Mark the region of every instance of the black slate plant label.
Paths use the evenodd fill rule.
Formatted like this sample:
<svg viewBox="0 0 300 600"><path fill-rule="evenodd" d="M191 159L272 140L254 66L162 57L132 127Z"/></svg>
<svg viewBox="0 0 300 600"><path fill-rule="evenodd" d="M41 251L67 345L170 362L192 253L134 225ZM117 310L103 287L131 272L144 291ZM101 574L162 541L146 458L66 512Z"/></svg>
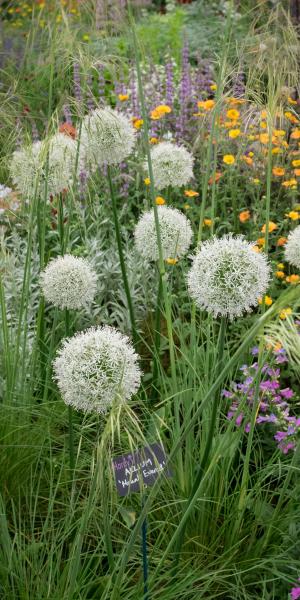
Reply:
<svg viewBox="0 0 300 600"><path fill-rule="evenodd" d="M124 496L134 492L139 492L143 486L152 486L162 471L166 477L171 477L172 473L166 466L166 455L163 446L157 442L132 453L129 453L113 458L113 466L118 494Z"/></svg>

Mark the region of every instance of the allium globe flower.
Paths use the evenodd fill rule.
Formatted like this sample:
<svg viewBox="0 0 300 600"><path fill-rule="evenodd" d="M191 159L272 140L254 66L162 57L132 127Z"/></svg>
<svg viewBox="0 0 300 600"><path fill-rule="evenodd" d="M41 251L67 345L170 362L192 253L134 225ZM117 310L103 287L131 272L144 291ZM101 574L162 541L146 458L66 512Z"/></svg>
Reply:
<svg viewBox="0 0 300 600"><path fill-rule="evenodd" d="M232 319L252 310L258 303L258 298L264 294L268 286L270 275L270 268L266 256L253 250L254 243L249 243L241 236L234 237L230 234L219 239L214 237L203 243L200 249L193 259L193 263L188 275L188 283L189 291L196 304L216 316L220 315Z"/></svg>
<svg viewBox="0 0 300 600"><path fill-rule="evenodd" d="M76 152L77 144L71 137L58 132L48 140L41 141L36 142L31 145L13 153L10 165L10 172L13 183L22 194L30 199L34 197L35 194L40 195L44 193L47 174L47 194L54 196L70 187L74 173L76 161Z"/></svg>
<svg viewBox="0 0 300 600"><path fill-rule="evenodd" d="M138 358L128 337L122 334L114 328L109 326L104 326L96 328L91 328L64 341L62 347L58 352L54 364L54 376L65 403L72 406L76 409L90 412L105 413L112 405L114 401L123 402L130 399L133 394L137 392L140 385L141 373L138 363Z"/></svg>
<svg viewBox="0 0 300 600"><path fill-rule="evenodd" d="M154 183L154 185L157 190L161 190L170 186L174 187L179 186L186 185L193 176L193 156L182 146L178 146L170 142L161 142L151 150L151 155ZM148 173L148 166L145 161L145 168Z"/></svg>
<svg viewBox="0 0 300 600"><path fill-rule="evenodd" d="M183 256L187 251L190 245L193 234L191 226L185 215L176 209L164 206L158 206L157 209L160 228L160 234L163 258L174 258ZM136 248L140 255L149 260L154 261L159 259L159 252L156 233L154 209L144 213L139 220L135 228L134 235Z"/></svg>
<svg viewBox="0 0 300 600"><path fill-rule="evenodd" d="M111 165L120 163L131 154L134 146L136 133L129 118L115 110L108 108L103 109L97 109L83 119L80 140L80 161L83 166L91 171L95 170L100 165L106 164Z"/></svg>
<svg viewBox="0 0 300 600"><path fill-rule="evenodd" d="M51 260L40 276L40 284L46 300L55 306L61 309L79 309L91 303L96 293L96 287L97 276L86 259L80 258L67 254Z"/></svg>
<svg viewBox="0 0 300 600"><path fill-rule="evenodd" d="M300 268L300 224L289 234L285 246L284 252L286 261L295 267Z"/></svg>

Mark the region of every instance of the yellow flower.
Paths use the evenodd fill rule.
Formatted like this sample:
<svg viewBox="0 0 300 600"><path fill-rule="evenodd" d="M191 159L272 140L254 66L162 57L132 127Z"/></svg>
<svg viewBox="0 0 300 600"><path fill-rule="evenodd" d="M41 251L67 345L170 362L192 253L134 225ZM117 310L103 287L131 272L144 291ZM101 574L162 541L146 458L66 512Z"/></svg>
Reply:
<svg viewBox="0 0 300 600"><path fill-rule="evenodd" d="M253 163L253 159L247 155L243 155L242 158L243 161L248 165L252 165Z"/></svg>
<svg viewBox="0 0 300 600"><path fill-rule="evenodd" d="M84 34L82 37L83 41L87 41L87 43L90 39L90 36L88 34Z"/></svg>
<svg viewBox="0 0 300 600"><path fill-rule="evenodd" d="M267 123L264 121L262 121L260 125L260 126L262 129L266 129L267 127Z"/></svg>
<svg viewBox="0 0 300 600"><path fill-rule="evenodd" d="M240 129L230 129L228 133L229 137L232 139L234 139L238 137L241 133Z"/></svg>
<svg viewBox="0 0 300 600"><path fill-rule="evenodd" d="M235 160L235 158L232 154L228 154L223 156L223 162L228 165L230 165L234 164Z"/></svg>
<svg viewBox="0 0 300 600"><path fill-rule="evenodd" d="M296 284L299 282L300 276L296 274L291 274L291 275L286 277L286 281L287 283Z"/></svg>
<svg viewBox="0 0 300 600"><path fill-rule="evenodd" d="M281 167L274 167L272 170L273 175L276 176L283 176L285 172L285 169Z"/></svg>
<svg viewBox="0 0 300 600"><path fill-rule="evenodd" d="M154 137L151 137L149 141L150 141L151 145L152 143L153 145L158 143L159 142L158 138Z"/></svg>
<svg viewBox="0 0 300 600"><path fill-rule="evenodd" d="M201 108L207 111L209 111L213 109L215 105L215 101L212 99L207 99L209 100L202 101L198 101L197 106L198 104L198 108Z"/></svg>
<svg viewBox="0 0 300 600"><path fill-rule="evenodd" d="M297 159L292 161L292 166L295 167L300 167L300 159Z"/></svg>
<svg viewBox="0 0 300 600"><path fill-rule="evenodd" d="M277 268L281 270L284 270L285 266L283 263L277 263Z"/></svg>
<svg viewBox="0 0 300 600"><path fill-rule="evenodd" d="M212 219L209 218L205 218L203 222L204 224L204 226L206 226L210 227L212 224Z"/></svg>
<svg viewBox="0 0 300 600"><path fill-rule="evenodd" d="M133 120L133 125L136 129L140 129L143 124L143 119L135 118Z"/></svg>
<svg viewBox="0 0 300 600"><path fill-rule="evenodd" d="M288 316L292 314L292 310L289 306L281 311L279 315L280 319L285 320Z"/></svg>
<svg viewBox="0 0 300 600"><path fill-rule="evenodd" d="M266 295L265 294L264 298L260 297L258 298L258 302L260 305L263 304L263 300L266 306L271 306L273 302L272 298L270 296Z"/></svg>
<svg viewBox="0 0 300 600"><path fill-rule="evenodd" d="M229 119L233 120L237 120L239 118L240 114L240 112L236 109L229 109L226 114L228 118Z"/></svg>
<svg viewBox="0 0 300 600"><path fill-rule="evenodd" d="M153 109L150 114L152 120L158 120L160 119L166 114L170 113L173 110L167 105L159 105Z"/></svg>
<svg viewBox="0 0 300 600"><path fill-rule="evenodd" d="M183 205L183 207L186 211L187 210L190 208L190 205L186 203L186 204Z"/></svg>
<svg viewBox="0 0 300 600"><path fill-rule="evenodd" d="M155 200L157 206L158 205L164 205L166 202L163 197L159 196L157 196Z"/></svg>
<svg viewBox="0 0 300 600"><path fill-rule="evenodd" d="M217 89L217 84L212 84L211 83L210 88L212 91L216 91Z"/></svg>
<svg viewBox="0 0 300 600"><path fill-rule="evenodd" d="M297 105L297 101L295 100L290 97L287 98L289 99L287 99L290 104Z"/></svg>
<svg viewBox="0 0 300 600"><path fill-rule="evenodd" d="M275 155L282 153L282 152L281 148L277 147L276 147L272 149L272 154Z"/></svg>
<svg viewBox="0 0 300 600"><path fill-rule="evenodd" d="M273 135L276 137L284 137L286 134L285 130L280 130L274 129L273 131Z"/></svg>
<svg viewBox="0 0 300 600"><path fill-rule="evenodd" d="M293 189L296 189L297 185L297 180L293 178L292 179L282 182L282 186L287 187L287 188L290 187Z"/></svg>
<svg viewBox="0 0 300 600"><path fill-rule="evenodd" d="M178 261L178 259L176 258L167 258L166 261L167 264L171 265L175 265Z"/></svg>
<svg viewBox="0 0 300 600"><path fill-rule="evenodd" d="M184 193L185 196L188 197L195 197L199 196L199 193L193 190L185 190Z"/></svg>
<svg viewBox="0 0 300 600"><path fill-rule="evenodd" d="M285 273L283 271L279 270L275 272L275 276L279 279L284 279L285 275Z"/></svg>
<svg viewBox="0 0 300 600"><path fill-rule="evenodd" d="M300 216L298 211L290 211L290 212L285 214L285 216L293 220L295 220L299 219L299 215Z"/></svg>
<svg viewBox="0 0 300 600"><path fill-rule="evenodd" d="M263 247L265 246L265 238L261 237L263 238L258 238L256 242L258 246Z"/></svg>
<svg viewBox="0 0 300 600"><path fill-rule="evenodd" d="M252 246L252 251L257 252L255 253L260 253L261 251L261 250L257 245L253 245L255 246Z"/></svg>
<svg viewBox="0 0 300 600"><path fill-rule="evenodd" d="M118 99L122 102L126 101L127 99L128 101L129 95L127 94L118 94Z"/></svg>
<svg viewBox="0 0 300 600"><path fill-rule="evenodd" d="M278 227L274 222L273 222L271 221L270 220L268 229L269 233L270 233L279 228ZM263 234L264 233L266 232L266 224L264 224L261 230Z"/></svg>
<svg viewBox="0 0 300 600"><path fill-rule="evenodd" d="M239 215L239 219L241 223L247 222L250 218L250 211L248 210L244 210L246 211L242 211Z"/></svg>
<svg viewBox="0 0 300 600"><path fill-rule="evenodd" d="M151 185L150 184L150 178L148 177L147 176L144 180L144 184L147 186Z"/></svg>
<svg viewBox="0 0 300 600"><path fill-rule="evenodd" d="M260 179L258 178L252 178L251 180L254 184L258 185L260 183Z"/></svg>

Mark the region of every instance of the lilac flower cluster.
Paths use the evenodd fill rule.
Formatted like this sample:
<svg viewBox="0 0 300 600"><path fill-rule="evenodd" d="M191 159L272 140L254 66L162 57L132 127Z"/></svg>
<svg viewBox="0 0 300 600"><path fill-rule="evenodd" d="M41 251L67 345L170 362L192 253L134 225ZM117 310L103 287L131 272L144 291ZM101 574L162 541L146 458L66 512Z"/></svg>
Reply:
<svg viewBox="0 0 300 600"><path fill-rule="evenodd" d="M291 588L291 592L290 596L291 600L296 600L300 599L300 587L298 586ZM300 578L298 580L300 583Z"/></svg>
<svg viewBox="0 0 300 600"><path fill-rule="evenodd" d="M281 388L280 380L281 374L279 365L288 361L284 348L274 349L271 364L265 363L262 368L261 380L259 384L259 406L255 424L260 425L267 423L271 425L275 431L274 438L279 449L285 454L296 448L297 441L300 437L300 417L289 414L291 409L289 402L294 396L293 390L289 388ZM231 400L231 405L227 415L228 420L234 419L237 427L243 426L246 433L250 432L251 411L254 405L257 385L256 380L259 363L255 362L251 365L244 365L240 368L244 379L240 382L233 382L230 390L223 390L223 396ZM253 348L252 353L255 357L258 352L258 348Z"/></svg>

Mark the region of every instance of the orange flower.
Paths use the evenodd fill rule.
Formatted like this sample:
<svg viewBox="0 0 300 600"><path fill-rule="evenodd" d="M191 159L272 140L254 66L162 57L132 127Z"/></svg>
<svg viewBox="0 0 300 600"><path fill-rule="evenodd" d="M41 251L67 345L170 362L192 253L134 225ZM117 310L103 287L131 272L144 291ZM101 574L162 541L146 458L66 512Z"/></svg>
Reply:
<svg viewBox="0 0 300 600"><path fill-rule="evenodd" d="M274 167L272 170L273 175L276 176L283 176L285 172L285 169L281 167Z"/></svg>
<svg viewBox="0 0 300 600"><path fill-rule="evenodd" d="M198 101L197 106L198 104L198 108L202 108L207 111L209 111L213 109L215 105L215 101L212 99L207 99L209 100L202 101Z"/></svg>
<svg viewBox="0 0 300 600"><path fill-rule="evenodd" d="M133 125L136 129L140 129L143 124L143 119L138 118L134 117L132 118L133 124Z"/></svg>
<svg viewBox="0 0 300 600"><path fill-rule="evenodd" d="M258 238L256 242L259 247L264 247L265 245L265 238Z"/></svg>
<svg viewBox="0 0 300 600"><path fill-rule="evenodd" d="M296 284L299 282L300 278L300 276L295 274L291 274L291 275L286 277L286 281L287 283Z"/></svg>
<svg viewBox="0 0 300 600"><path fill-rule="evenodd" d="M269 225L268 229L269 233L271 233L277 229L278 229L278 227L274 222L270 221L269 220ZM261 230L263 234L264 233L266 232L266 224L264 224Z"/></svg>
<svg viewBox="0 0 300 600"><path fill-rule="evenodd" d="M244 210L246 211L242 211L239 215L239 219L241 223L247 222L250 218L250 211L248 210Z"/></svg>
<svg viewBox="0 0 300 600"><path fill-rule="evenodd" d="M258 302L260 305L263 304L263 299L266 306L271 306L273 302L272 298L270 296L266 295L265 294L264 298L259 297L258 300Z"/></svg>
<svg viewBox="0 0 300 600"><path fill-rule="evenodd" d="M287 241L287 238L285 237L280 237L279 239L278 237L277 243L276 245L280 247L285 245Z"/></svg>
<svg viewBox="0 0 300 600"><path fill-rule="evenodd" d="M244 155L243 154L242 159L247 165L251 166L253 164L253 160L250 156Z"/></svg>
<svg viewBox="0 0 300 600"><path fill-rule="evenodd" d="M288 99L287 99L290 104L297 105L297 101L292 98L289 96Z"/></svg>
<svg viewBox="0 0 300 600"><path fill-rule="evenodd" d="M199 196L199 193L193 190L185 190L184 193L185 196L188 197L195 197Z"/></svg>
<svg viewBox="0 0 300 600"><path fill-rule="evenodd" d="M300 137L300 129L296 129L294 130L293 130L290 137L293 139L299 139Z"/></svg>
<svg viewBox="0 0 300 600"><path fill-rule="evenodd" d="M76 137L76 129L70 124L65 122L59 126L59 132L72 138L73 139L77 138Z"/></svg>
<svg viewBox="0 0 300 600"><path fill-rule="evenodd" d="M273 131L273 135L276 137L284 137L286 134L285 130L280 130L274 129Z"/></svg>
<svg viewBox="0 0 300 600"><path fill-rule="evenodd" d="M221 172L217 172L213 175L215 176L210 177L208 181L208 184L211 185L215 182L218 182L222 175L222 173Z"/></svg>
<svg viewBox="0 0 300 600"><path fill-rule="evenodd" d="M226 114L228 118L229 119L233 120L237 120L239 118L240 114L240 112L236 109L229 109Z"/></svg>
<svg viewBox="0 0 300 600"><path fill-rule="evenodd" d="M123 102L129 99L129 95L127 94L118 94L118 99L122 102Z"/></svg>
<svg viewBox="0 0 300 600"><path fill-rule="evenodd" d="M299 168L295 168L297 169L294 169L294 174L297 178L298 177L300 176L300 170Z"/></svg>
<svg viewBox="0 0 300 600"><path fill-rule="evenodd" d="M164 205L166 202L164 198L160 196L157 196L155 199L156 206L157 205Z"/></svg>
<svg viewBox="0 0 300 600"><path fill-rule="evenodd" d="M275 155L282 153L282 149L278 147L276 147L272 149L272 154Z"/></svg>
<svg viewBox="0 0 300 600"><path fill-rule="evenodd" d="M212 224L212 219L209 218L205 218L203 221L204 226L206 226L210 227Z"/></svg>
<svg viewBox="0 0 300 600"><path fill-rule="evenodd" d="M279 279L284 279L285 275L285 273L284 272L279 270L280 271L276 271L275 274L275 276Z"/></svg>

